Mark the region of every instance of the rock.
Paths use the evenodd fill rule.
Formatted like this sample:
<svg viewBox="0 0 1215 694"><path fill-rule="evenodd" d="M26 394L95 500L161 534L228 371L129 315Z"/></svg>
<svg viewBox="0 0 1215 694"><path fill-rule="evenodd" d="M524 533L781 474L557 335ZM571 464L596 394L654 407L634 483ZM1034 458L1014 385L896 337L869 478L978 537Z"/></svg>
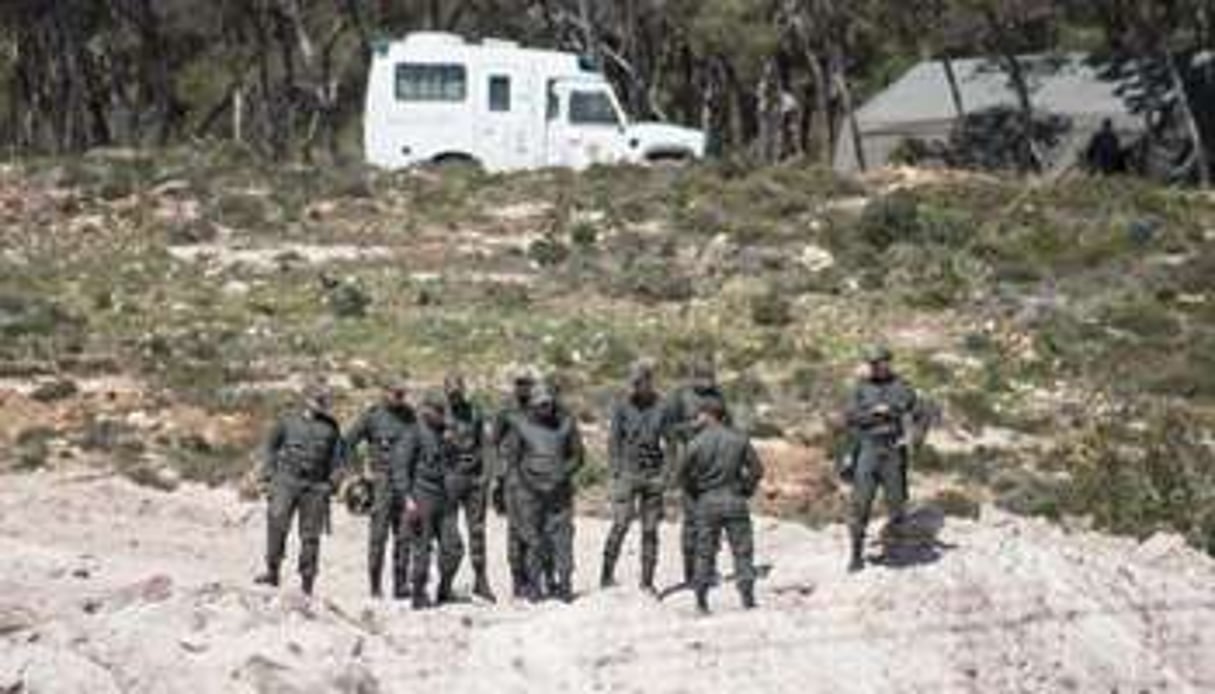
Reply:
<svg viewBox="0 0 1215 694"><path fill-rule="evenodd" d="M814 273L822 272L835 266L836 263L834 255L829 251L816 245L810 244L805 247L799 255L798 262L808 271Z"/></svg>
<svg viewBox="0 0 1215 694"><path fill-rule="evenodd" d="M251 290L251 286L245 282L237 280L230 280L223 285L221 289L222 295L228 298L242 298L248 295Z"/></svg>
<svg viewBox="0 0 1215 694"><path fill-rule="evenodd" d="M25 607L17 605L0 604L0 636L5 636L32 628L37 623L37 617L32 611Z"/></svg>

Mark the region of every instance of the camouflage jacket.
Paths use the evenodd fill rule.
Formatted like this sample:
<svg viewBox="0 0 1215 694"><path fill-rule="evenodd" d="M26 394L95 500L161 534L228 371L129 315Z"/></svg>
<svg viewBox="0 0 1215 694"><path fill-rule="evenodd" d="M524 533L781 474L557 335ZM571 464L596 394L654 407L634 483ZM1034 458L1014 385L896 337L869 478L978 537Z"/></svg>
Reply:
<svg viewBox="0 0 1215 694"><path fill-rule="evenodd" d="M608 448L610 466L614 475L660 476L666 471L666 449L670 442L670 426L662 401L657 397L650 403L639 403L634 397L626 396L617 401L612 408Z"/></svg>
<svg viewBox="0 0 1215 694"><path fill-rule="evenodd" d="M262 465L259 476L263 481L280 480L299 481L315 483L330 483L344 464L344 447L338 422L328 415L305 412L287 414L276 422L265 444Z"/></svg>
<svg viewBox="0 0 1215 694"><path fill-rule="evenodd" d="M353 454L362 442L367 442L370 453L370 458L373 470L378 473L387 473L392 449L396 442L416 424L416 418L412 408L406 407L396 408L383 404L377 404L366 411L347 432L345 443L348 453Z"/></svg>
<svg viewBox="0 0 1215 694"><path fill-rule="evenodd" d="M845 419L853 435L862 441L890 444L897 443L903 437L906 419L915 414L918 404L917 394L900 377L893 376L880 382L870 379L861 380L854 389L845 412Z"/></svg>
<svg viewBox="0 0 1215 694"><path fill-rule="evenodd" d="M559 413L555 425L540 421L534 417L518 415L512 417L508 433L503 445L503 449L508 473L516 475L522 484L537 492L572 491L573 477L584 463L584 449L576 420L569 414Z"/></svg>
<svg viewBox="0 0 1215 694"><path fill-rule="evenodd" d="M680 467L682 487L690 496L699 501L710 500L736 507L740 505L745 508L746 502L756 491L764 473L762 464L753 446L745 435L726 426L718 424L704 429L691 442L683 453Z"/></svg>

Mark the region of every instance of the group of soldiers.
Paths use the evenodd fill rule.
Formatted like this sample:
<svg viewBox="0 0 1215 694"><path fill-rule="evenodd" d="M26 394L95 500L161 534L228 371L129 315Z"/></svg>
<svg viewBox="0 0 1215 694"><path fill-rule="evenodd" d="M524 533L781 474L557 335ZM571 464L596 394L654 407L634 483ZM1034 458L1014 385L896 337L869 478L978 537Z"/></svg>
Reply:
<svg viewBox="0 0 1215 694"><path fill-rule="evenodd" d="M363 413L345 434L331 413L331 392L320 383L307 388L303 407L280 418L269 436L258 478L269 499L266 569L257 582L278 586L291 523L297 519L300 543L299 572L304 593L312 594L318 572L320 540L328 525L330 497L340 488L349 507L369 516L368 577L370 594L382 597L385 555L392 539L392 597L411 600L415 609L454 600L453 581L466 553L458 524L463 516L473 575L473 595L490 602L497 600L487 574L486 519L489 505L507 518L507 559L515 598L573 600L575 476L584 464L585 452L577 419L562 403L554 386L525 371L516 374L508 398L489 422L469 395L463 377L449 374L441 391L428 392L415 404L404 381L386 381L381 401ZM681 544L684 584L694 590L699 610L709 612L708 591L717 582L716 559L724 534L734 558L734 580L744 607L755 607L754 543L750 506L765 470L747 435L734 428L711 362L703 360L692 365L689 382L664 395L657 390L653 365L641 361L631 368L626 389L612 406L607 452L612 476L612 524L603 549L600 586L616 586L615 570L630 526L641 520L640 587L654 594L660 530L669 489L678 488L682 507ZM917 408L916 394L890 369L890 351L876 346L865 353L866 369L842 418L853 440L839 470L852 485L850 571L864 567L865 532L878 487L882 488L894 522L901 520L906 499L907 423ZM432 598L428 588L436 549L437 587ZM353 465L361 446L367 446L366 466Z"/></svg>

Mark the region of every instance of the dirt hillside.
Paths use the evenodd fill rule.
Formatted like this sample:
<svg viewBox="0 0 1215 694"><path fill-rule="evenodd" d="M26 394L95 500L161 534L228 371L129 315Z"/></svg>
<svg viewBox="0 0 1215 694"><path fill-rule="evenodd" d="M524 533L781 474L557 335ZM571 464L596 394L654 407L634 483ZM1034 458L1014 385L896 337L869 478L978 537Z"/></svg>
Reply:
<svg viewBox="0 0 1215 694"><path fill-rule="evenodd" d="M715 616L697 618L687 592L658 603L630 587L604 592L592 588L606 525L588 518L578 525L579 598L574 605L463 604L422 613L364 597L364 523L337 511L317 599L309 601L291 587L280 592L253 588L248 579L258 567L263 529L262 506L239 501L234 492L186 485L174 493L158 492L103 473L79 471L5 476L0 487L0 693L211 692L491 692L883 692L1200 692L1215 688L1215 562L1168 535L1142 543L1063 529L985 509L978 522L950 520L901 567L875 566L855 578L843 573L844 531L838 525L819 532L767 519L757 524L759 562L772 568L760 591L761 609L743 613L730 590L714 593ZM624 563L624 585L635 584L635 534ZM660 581L674 580L670 528ZM501 557L501 525L491 525L491 556ZM498 560L495 586L506 587ZM924 511L924 523L940 522Z"/></svg>

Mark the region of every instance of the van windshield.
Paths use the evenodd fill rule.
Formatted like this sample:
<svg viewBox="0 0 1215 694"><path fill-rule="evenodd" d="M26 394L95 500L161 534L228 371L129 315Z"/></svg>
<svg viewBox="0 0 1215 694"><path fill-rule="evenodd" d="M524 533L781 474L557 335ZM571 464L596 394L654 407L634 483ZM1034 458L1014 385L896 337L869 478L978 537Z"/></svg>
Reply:
<svg viewBox="0 0 1215 694"><path fill-rule="evenodd" d="M621 125L621 118L612 99L607 92L600 90L575 90L570 93L569 114L569 123L577 125L602 125L617 126Z"/></svg>

